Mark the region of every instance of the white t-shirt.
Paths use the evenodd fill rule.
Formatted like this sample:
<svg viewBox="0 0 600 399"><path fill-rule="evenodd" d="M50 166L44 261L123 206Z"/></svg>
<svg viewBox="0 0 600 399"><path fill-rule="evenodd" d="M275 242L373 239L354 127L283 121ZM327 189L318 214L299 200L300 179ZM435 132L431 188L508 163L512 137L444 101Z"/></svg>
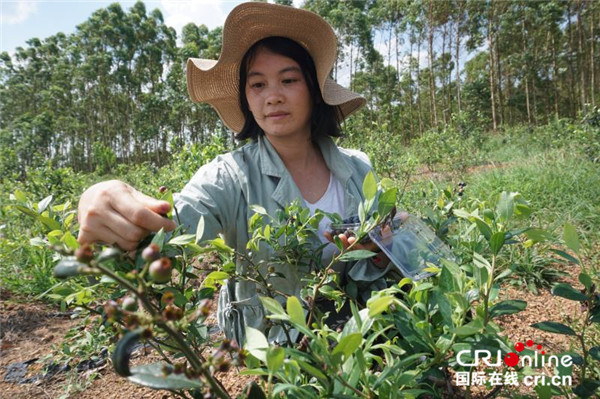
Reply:
<svg viewBox="0 0 600 399"><path fill-rule="evenodd" d="M340 215L344 215L344 191L341 182L330 172L329 184L326 191L321 198L314 203L310 203L305 198L304 201L313 216L317 208L330 213L336 213ZM336 246L324 238L324 233L331 222L328 217L324 217L320 222L318 228L318 235L322 243L329 243L323 250L323 265L328 265L336 252L338 251Z"/></svg>

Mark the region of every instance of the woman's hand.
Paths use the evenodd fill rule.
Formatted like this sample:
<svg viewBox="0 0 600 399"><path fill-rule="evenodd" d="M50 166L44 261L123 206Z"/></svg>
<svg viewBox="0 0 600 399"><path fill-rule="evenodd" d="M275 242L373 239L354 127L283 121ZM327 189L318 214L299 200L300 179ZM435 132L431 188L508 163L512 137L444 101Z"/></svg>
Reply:
<svg viewBox="0 0 600 399"><path fill-rule="evenodd" d="M356 244L357 237L353 236L348 236L345 234L339 234L338 237L342 243L344 250L348 249L352 245L353 245L351 250L356 250L360 249L378 253L377 255L372 257L371 259L376 266L380 268L384 268L389 264L389 259L374 242L370 242L362 244L360 242ZM331 233L325 230L324 235L328 241L332 242L334 241L333 237Z"/></svg>
<svg viewBox="0 0 600 399"><path fill-rule="evenodd" d="M138 245L140 241L152 232L159 231L162 227L166 231L174 230L176 225L173 221L160 215L166 214L171 208L168 202L155 199L136 190L132 187L118 180L112 180L93 185L84 192L80 199L78 209L78 218L80 226L78 240L80 244L99 242L118 245L122 250L134 250Z"/></svg>

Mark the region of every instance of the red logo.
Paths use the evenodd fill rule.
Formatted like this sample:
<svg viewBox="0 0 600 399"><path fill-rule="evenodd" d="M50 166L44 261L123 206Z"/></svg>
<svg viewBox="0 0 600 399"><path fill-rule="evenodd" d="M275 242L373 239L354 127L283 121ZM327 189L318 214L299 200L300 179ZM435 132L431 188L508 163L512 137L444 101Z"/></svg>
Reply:
<svg viewBox="0 0 600 399"><path fill-rule="evenodd" d="M515 367L519 362L519 355L514 352L510 352L504 357L504 361L507 366L511 367ZM525 345L521 342L517 342L515 345L515 349L517 352L521 352L525 349ZM526 343L527 347L533 347L535 343L531 340L527 340ZM539 344L536 346L537 350L541 350L543 346ZM545 351L541 351L541 355L545 355Z"/></svg>

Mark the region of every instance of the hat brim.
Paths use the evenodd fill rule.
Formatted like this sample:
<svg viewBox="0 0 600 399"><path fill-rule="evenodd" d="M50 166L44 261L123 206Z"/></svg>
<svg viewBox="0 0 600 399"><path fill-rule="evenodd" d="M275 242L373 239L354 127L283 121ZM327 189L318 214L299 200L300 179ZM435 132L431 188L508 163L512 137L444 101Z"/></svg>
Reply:
<svg viewBox="0 0 600 399"><path fill-rule="evenodd" d="M271 36L282 36L295 41L304 47L313 58L319 84L325 103L339 107L344 118L361 108L367 101L359 95L342 87L328 77L333 67L337 54L337 41L334 31L326 21L312 12L291 7L265 3L245 3L234 8L226 19L223 30L223 42L221 54L218 61L195 58L187 59L187 87L191 99L196 102L206 102L215 109L226 126L236 132L241 132L245 121L239 102L239 70L242 58L251 46L261 39Z"/></svg>

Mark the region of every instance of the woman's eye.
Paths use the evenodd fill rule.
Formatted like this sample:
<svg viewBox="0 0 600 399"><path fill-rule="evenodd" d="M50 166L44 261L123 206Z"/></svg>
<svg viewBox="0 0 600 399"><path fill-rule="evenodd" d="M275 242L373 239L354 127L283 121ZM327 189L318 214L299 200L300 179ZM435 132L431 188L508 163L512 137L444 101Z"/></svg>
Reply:
<svg viewBox="0 0 600 399"><path fill-rule="evenodd" d="M253 83L249 86L252 88L261 88L263 87L263 83Z"/></svg>
<svg viewBox="0 0 600 399"><path fill-rule="evenodd" d="M288 79L284 79L283 82L283 83L288 84L293 83L297 81L298 81L298 79L292 78Z"/></svg>

